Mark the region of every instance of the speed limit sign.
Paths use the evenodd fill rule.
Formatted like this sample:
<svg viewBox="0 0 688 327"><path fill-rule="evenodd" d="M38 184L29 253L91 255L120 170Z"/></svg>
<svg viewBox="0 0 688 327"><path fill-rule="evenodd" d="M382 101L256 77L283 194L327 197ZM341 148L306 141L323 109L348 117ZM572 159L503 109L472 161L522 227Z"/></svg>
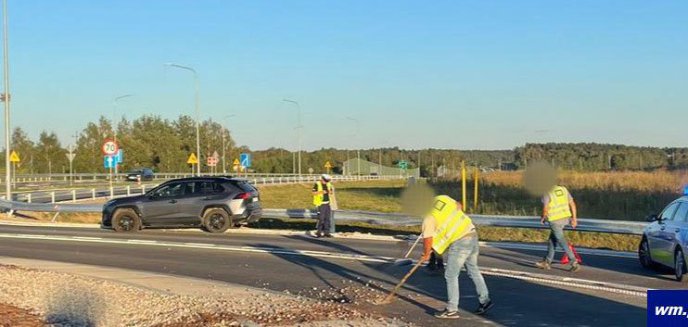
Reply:
<svg viewBox="0 0 688 327"><path fill-rule="evenodd" d="M112 140L108 139L106 139L102 147L103 154L108 156L112 156L116 154L118 150L118 146L117 143Z"/></svg>

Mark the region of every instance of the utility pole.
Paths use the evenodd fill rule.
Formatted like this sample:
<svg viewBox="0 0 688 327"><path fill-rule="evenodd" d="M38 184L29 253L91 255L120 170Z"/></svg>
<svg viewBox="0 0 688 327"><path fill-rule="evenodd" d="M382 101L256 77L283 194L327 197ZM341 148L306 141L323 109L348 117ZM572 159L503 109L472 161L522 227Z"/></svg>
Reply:
<svg viewBox="0 0 688 327"><path fill-rule="evenodd" d="M5 135L5 194L6 200L11 201L12 199L11 177L10 146L11 142L10 125L10 103L11 97L9 83L9 61L8 38L8 25L7 0L3 0L3 50L4 80L4 91L0 100L4 101Z"/></svg>
<svg viewBox="0 0 688 327"><path fill-rule="evenodd" d="M302 164L301 157L301 146L302 148L301 140L301 136L303 127L302 125L301 110L299 102L293 100L287 99L283 99L284 102L287 102L296 105L297 109L297 125L296 127L297 131L298 155L298 175L301 176L301 162Z"/></svg>

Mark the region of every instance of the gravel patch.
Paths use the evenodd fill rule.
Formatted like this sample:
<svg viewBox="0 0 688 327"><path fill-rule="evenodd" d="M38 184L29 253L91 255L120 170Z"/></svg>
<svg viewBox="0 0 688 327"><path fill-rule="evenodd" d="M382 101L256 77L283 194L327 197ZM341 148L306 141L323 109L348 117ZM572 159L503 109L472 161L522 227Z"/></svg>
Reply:
<svg viewBox="0 0 688 327"><path fill-rule="evenodd" d="M252 289L240 289L229 293L225 290L218 296L214 294L201 294L197 296L175 295L151 289L71 274L24 268L13 266L0 265L0 307L14 308L29 316L40 317L44 324L50 326L148 326L161 327L202 326L299 326L307 327L337 326L409 326L406 323L361 310L350 304L358 299L356 290L346 289L340 292L307 296L296 296ZM323 299L315 301L312 297Z"/></svg>

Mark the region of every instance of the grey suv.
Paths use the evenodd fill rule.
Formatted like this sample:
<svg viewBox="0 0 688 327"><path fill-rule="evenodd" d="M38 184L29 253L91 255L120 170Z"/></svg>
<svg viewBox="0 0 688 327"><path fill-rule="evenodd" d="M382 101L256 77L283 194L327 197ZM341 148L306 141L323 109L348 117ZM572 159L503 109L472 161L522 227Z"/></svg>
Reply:
<svg viewBox="0 0 688 327"><path fill-rule="evenodd" d="M262 210L258 190L245 180L228 177L194 177L167 181L143 195L120 198L108 201L103 208L101 227L123 232L130 232L150 227L200 227L208 232L219 233L226 231L229 227L260 220Z"/></svg>

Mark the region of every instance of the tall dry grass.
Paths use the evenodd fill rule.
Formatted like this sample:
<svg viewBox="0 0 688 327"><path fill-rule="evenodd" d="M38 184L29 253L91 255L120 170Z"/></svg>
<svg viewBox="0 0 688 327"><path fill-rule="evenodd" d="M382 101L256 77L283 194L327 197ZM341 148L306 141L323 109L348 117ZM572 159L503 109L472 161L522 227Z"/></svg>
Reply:
<svg viewBox="0 0 688 327"><path fill-rule="evenodd" d="M588 218L631 220L644 220L650 213L657 213L673 200L682 195L683 185L688 184L688 173L684 171L671 172L667 171L645 172L578 172L564 171L559 173L559 184L565 186L570 190L578 205L579 217ZM480 198L477 213L486 214L531 215L538 216L542 210L540 200L526 192L523 183L523 172L493 172L480 176ZM440 180L431 183L437 192L460 198L460 189L458 180ZM473 180L468 180L469 193L467 202L470 209L473 205L472 196Z"/></svg>

